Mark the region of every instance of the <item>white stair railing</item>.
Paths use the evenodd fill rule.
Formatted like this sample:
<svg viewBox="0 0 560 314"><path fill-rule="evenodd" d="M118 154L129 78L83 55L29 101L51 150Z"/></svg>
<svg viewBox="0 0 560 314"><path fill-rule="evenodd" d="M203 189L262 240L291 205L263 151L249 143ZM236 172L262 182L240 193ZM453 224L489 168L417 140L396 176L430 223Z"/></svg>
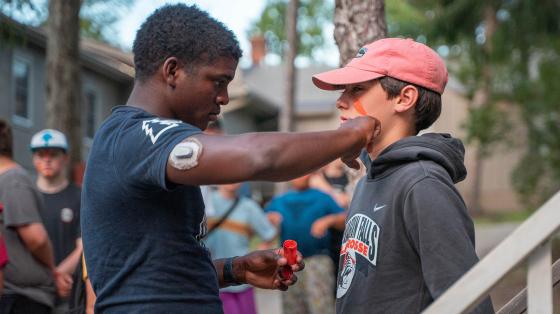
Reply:
<svg viewBox="0 0 560 314"><path fill-rule="evenodd" d="M527 312L527 288L525 288L519 292L519 293L500 309L495 313L500 314L523 314ZM560 288L560 259L553 264L552 269L552 274L553 294L556 289ZM553 303L557 306L556 310L560 309L560 298L553 299Z"/></svg>
<svg viewBox="0 0 560 314"><path fill-rule="evenodd" d="M553 314L553 300L551 262L551 239L560 228L560 192L558 192L537 211L531 216L510 235L454 284L425 310L423 314L441 314L464 313L474 308L502 278L516 266L528 258L529 263L527 296L528 294L528 313Z"/></svg>

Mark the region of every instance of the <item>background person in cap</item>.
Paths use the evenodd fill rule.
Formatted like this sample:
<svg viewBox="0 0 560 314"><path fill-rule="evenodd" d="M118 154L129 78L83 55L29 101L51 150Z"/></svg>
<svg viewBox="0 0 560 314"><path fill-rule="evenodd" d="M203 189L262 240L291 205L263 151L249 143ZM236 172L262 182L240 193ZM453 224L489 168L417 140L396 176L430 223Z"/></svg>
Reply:
<svg viewBox="0 0 560 314"><path fill-rule="evenodd" d="M62 294L65 284L64 276L59 273L55 266L51 242L43 225L40 214L43 210L42 198L25 170L13 161L13 144L11 129L5 121L0 120L0 201L3 205L2 224L3 233L9 258L8 263L4 270L4 291L0 299L0 313L51 313L54 303L57 290L55 286L59 287L58 291Z"/></svg>
<svg viewBox="0 0 560 314"><path fill-rule="evenodd" d="M448 74L443 60L429 47L411 40L388 38L376 41L360 49L355 58L342 68L315 75L313 81L317 87L327 90L343 90L336 104L340 112L342 123L359 116L368 115L377 118L381 124L381 134L374 140L372 150L364 156L368 172L357 185L349 210L341 248L336 307L338 313L419 313L438 297L478 261L475 251L473 223L467 212L464 201L454 185L466 177L463 143L449 135L432 133L416 136L420 131L429 127L439 116L441 109L441 96L447 82ZM473 311L477 313L493 313L491 301L488 297Z"/></svg>
<svg viewBox="0 0 560 314"><path fill-rule="evenodd" d="M63 297L57 300L55 313L64 313L68 306L67 298L72 284L72 275L81 258L82 248L80 229L80 196L81 190L73 183L69 181L67 173L69 160L68 151L68 145L66 137L61 131L46 129L35 134L32 138L30 146L33 156L33 163L37 173L36 185L43 197L45 207L40 213L45 227L52 242L56 267L67 279L68 286Z"/></svg>
<svg viewBox="0 0 560 314"><path fill-rule="evenodd" d="M229 103L228 86L234 77L241 51L234 34L222 24L194 6L177 4L163 6L150 15L138 30L133 46L135 70L135 82L126 106L117 107L97 131L90 152L83 184L81 220L86 266L97 297L95 310L104 313L223 313L218 288L245 283L262 288L286 290L298 280L281 278L279 269L287 263L281 249L257 251L243 256L212 260L201 241L206 232L206 219L199 185L223 184L252 180L286 180L318 168L339 157L354 165L361 149L371 142L378 129L375 119L368 117L353 119L337 130L311 133L270 133L223 136L202 134L209 122L217 119L223 105ZM301 256L291 270L298 271L303 268Z"/></svg>

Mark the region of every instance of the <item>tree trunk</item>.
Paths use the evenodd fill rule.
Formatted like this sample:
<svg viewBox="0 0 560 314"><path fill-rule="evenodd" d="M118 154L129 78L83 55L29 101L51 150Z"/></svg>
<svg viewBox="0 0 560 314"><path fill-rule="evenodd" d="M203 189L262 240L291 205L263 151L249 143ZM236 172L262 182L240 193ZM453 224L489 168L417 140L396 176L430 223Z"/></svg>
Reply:
<svg viewBox="0 0 560 314"><path fill-rule="evenodd" d="M294 62L297 54L297 45L298 41L297 34L297 9L299 4L299 0L289 0L286 18L286 31L288 44L285 56L285 67L286 73L285 80L286 84L285 95L285 106L282 108L280 124L280 130L284 132L289 132L294 130L294 110L295 106L296 78L296 70Z"/></svg>
<svg viewBox="0 0 560 314"><path fill-rule="evenodd" d="M387 36L387 28L385 16L384 0L335 0L335 9L334 22L335 26L334 33L334 37L340 52L340 66L347 64L356 54L359 49L366 44Z"/></svg>
<svg viewBox="0 0 560 314"><path fill-rule="evenodd" d="M487 5L484 12L485 32L485 41L483 47L484 58L482 67L482 84L471 104L474 107L488 106L491 91L490 87L492 83L492 71L490 58L493 49L492 38L496 30L497 26L496 9L489 5ZM483 184L483 170L484 158L486 157L488 149L484 145L479 142L475 155L474 164L474 176L472 182L472 191L471 198L469 202L470 212L474 215L480 215L485 213L481 203L481 195Z"/></svg>
<svg viewBox="0 0 560 314"><path fill-rule="evenodd" d="M285 68L286 72L285 79L286 84L285 91L285 103L281 111L280 122L280 131L285 132L290 132L294 130L296 82L296 75L295 60L298 48L297 45L298 41L297 26L297 11L299 4L299 0L290 0L288 4L286 19L286 32L288 44L285 56ZM288 188L287 183L281 183L276 185L276 194L287 192Z"/></svg>
<svg viewBox="0 0 560 314"><path fill-rule="evenodd" d="M78 0L50 0L48 5L49 13L47 25L47 41L46 58L47 62L46 73L46 111L47 127L57 129L66 134L69 140L71 167L81 161L81 142L82 136L80 118L81 87L80 78L79 51L79 14L82 2Z"/></svg>

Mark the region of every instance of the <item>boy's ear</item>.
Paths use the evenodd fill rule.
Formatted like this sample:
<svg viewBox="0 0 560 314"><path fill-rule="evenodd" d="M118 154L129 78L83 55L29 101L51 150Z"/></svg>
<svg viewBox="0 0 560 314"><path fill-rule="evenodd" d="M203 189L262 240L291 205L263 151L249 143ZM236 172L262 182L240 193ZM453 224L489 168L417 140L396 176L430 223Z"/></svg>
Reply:
<svg viewBox="0 0 560 314"><path fill-rule="evenodd" d="M395 111L401 113L406 111L412 108L416 105L418 98L418 94L419 94L418 90L414 85L408 85L401 89L399 96L396 96Z"/></svg>
<svg viewBox="0 0 560 314"><path fill-rule="evenodd" d="M175 88L177 84L177 80L179 76L179 69L181 68L181 64L179 60L175 57L168 57L164 62L162 66L162 75L163 79L167 84L167 85L173 89Z"/></svg>

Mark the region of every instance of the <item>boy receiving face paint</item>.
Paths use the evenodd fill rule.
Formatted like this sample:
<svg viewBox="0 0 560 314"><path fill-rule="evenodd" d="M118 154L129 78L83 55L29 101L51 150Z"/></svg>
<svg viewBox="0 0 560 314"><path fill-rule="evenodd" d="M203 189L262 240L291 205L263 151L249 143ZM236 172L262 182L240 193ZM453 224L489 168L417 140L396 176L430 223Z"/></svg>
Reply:
<svg viewBox="0 0 560 314"><path fill-rule="evenodd" d="M360 49L356 57L343 68L315 75L312 80L317 87L327 90L343 90L336 104L340 112L342 122L365 115L378 119L382 130L368 148L368 154L363 156L368 173L357 185L346 221L346 228L341 247L336 309L339 313L420 313L478 261L474 247L474 227L463 200L453 184L465 179L464 148L461 141L446 134L429 133L417 137L418 132L429 127L439 116L441 109L441 96L447 82L448 74L443 60L427 46L409 39L389 38L376 41ZM488 297L473 311L477 313L493 313L491 301Z"/></svg>

